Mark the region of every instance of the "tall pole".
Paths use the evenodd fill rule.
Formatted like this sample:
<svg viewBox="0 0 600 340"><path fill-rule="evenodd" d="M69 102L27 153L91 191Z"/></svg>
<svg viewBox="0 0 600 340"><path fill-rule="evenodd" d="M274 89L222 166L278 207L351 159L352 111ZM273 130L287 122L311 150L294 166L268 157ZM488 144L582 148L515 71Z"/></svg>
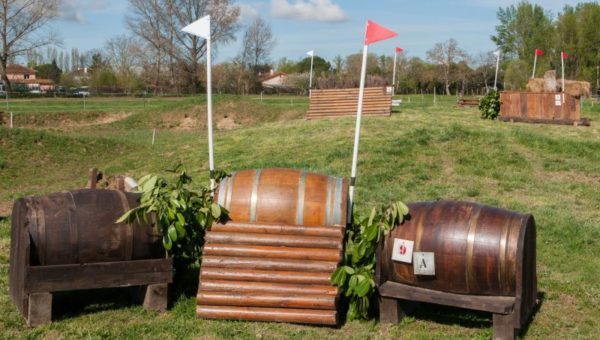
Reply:
<svg viewBox="0 0 600 340"><path fill-rule="evenodd" d="M561 52L561 59L562 77L562 94L563 104L565 101L565 81L564 64L564 52Z"/></svg>
<svg viewBox="0 0 600 340"><path fill-rule="evenodd" d="M349 197L347 214L348 214L347 220L351 222L352 213L354 189L355 188L357 167L357 162L361 123L362 111L364 92L366 73L368 46L366 43L363 48L363 55L361 71L358 103L356 124L355 131L353 155L352 164L351 177L349 191Z"/></svg>
<svg viewBox="0 0 600 340"><path fill-rule="evenodd" d="M392 80L393 90L393 94L395 94L396 78L396 72L397 58L398 52L395 52L394 56L393 73Z"/></svg>
<svg viewBox="0 0 600 340"><path fill-rule="evenodd" d="M216 184L214 170L214 161L213 138L212 109L212 84L211 61L211 38L210 36L206 38L207 44L207 109L208 131L209 162L210 182L211 196L214 192L215 187L216 189Z"/></svg>
<svg viewBox="0 0 600 340"><path fill-rule="evenodd" d="M498 52L495 52L497 56L496 68L495 72L494 89L496 92L497 90L497 83L499 67L500 55L500 51L496 51Z"/></svg>
<svg viewBox="0 0 600 340"><path fill-rule="evenodd" d="M310 97L312 89L313 71L314 54L314 50L312 54L311 52L311 62L310 67L309 84L309 97Z"/></svg>
<svg viewBox="0 0 600 340"><path fill-rule="evenodd" d="M531 77L532 79L536 76L535 75L537 60L537 52L536 50L534 59L533 72Z"/></svg>

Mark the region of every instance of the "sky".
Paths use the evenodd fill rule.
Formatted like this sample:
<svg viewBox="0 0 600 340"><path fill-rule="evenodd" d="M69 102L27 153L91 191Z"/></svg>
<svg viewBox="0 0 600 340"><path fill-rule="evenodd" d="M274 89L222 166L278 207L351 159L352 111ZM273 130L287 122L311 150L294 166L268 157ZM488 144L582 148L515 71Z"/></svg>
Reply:
<svg viewBox="0 0 600 340"><path fill-rule="evenodd" d="M424 0L418 1L396 0L240 0L235 2L241 9L241 19L242 27L249 24L258 15L269 21L277 42L270 59L276 61L284 57L293 60L300 60L308 50L315 50L315 54L331 61L337 54L343 56L361 51L366 19L372 20L398 33L398 37L371 45L370 52L392 55L395 46L402 47L408 57L416 56L424 58L427 51L436 43L455 38L461 47L472 55L496 49L490 39L498 23L496 12L498 8L516 4L519 0ZM62 40L61 48L67 51L74 47L84 51L100 47L111 37L129 33L125 23L128 6L126 0L61 0L60 17L53 28ZM238 32L236 41L217 47L216 62L228 61L240 53L243 28ZM575 5L580 1L552 0L535 0L530 2L539 4L556 16L565 5Z"/></svg>

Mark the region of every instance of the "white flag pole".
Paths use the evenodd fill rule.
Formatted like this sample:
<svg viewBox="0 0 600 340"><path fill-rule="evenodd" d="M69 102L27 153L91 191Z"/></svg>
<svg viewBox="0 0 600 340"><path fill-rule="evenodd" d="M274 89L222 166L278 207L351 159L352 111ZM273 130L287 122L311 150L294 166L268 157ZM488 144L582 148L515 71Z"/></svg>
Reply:
<svg viewBox="0 0 600 340"><path fill-rule="evenodd" d="M309 98L311 95L312 90L313 72L314 52L314 50L313 49L311 52L310 50L311 62L310 67L309 84Z"/></svg>
<svg viewBox="0 0 600 340"><path fill-rule="evenodd" d="M494 89L496 92L497 90L497 83L499 67L500 55L500 51L496 51L495 53L497 56L496 68L495 72Z"/></svg>
<svg viewBox="0 0 600 340"><path fill-rule="evenodd" d="M564 64L564 52L561 52L561 59L562 77L562 95L563 105L565 102L565 83Z"/></svg>
<svg viewBox="0 0 600 340"><path fill-rule="evenodd" d="M535 54L534 58L534 62L533 69L532 78L531 76L532 79L535 78L535 74L537 61L537 51L533 53Z"/></svg>
<svg viewBox="0 0 600 340"><path fill-rule="evenodd" d="M356 178L357 166L357 162L359 143L361 122L363 103L367 63L368 46L369 45L365 44L363 50L363 57L362 62L360 83L356 122L354 144L352 164L351 177L349 190L348 213L348 217L347 219L350 223L352 215L353 199Z"/></svg>
<svg viewBox="0 0 600 340"><path fill-rule="evenodd" d="M211 45L210 22L210 16L207 15L192 23L182 29L185 32L205 39L207 48L206 52L207 54L207 61L206 65L207 69L207 110L208 132L209 165L210 177L210 183L211 195L213 195L216 187L216 182L214 176L214 162L213 139L212 108L212 85L211 62Z"/></svg>
<svg viewBox="0 0 600 340"><path fill-rule="evenodd" d="M396 80L396 73L397 59L398 53L396 50L394 56L393 73L392 80L393 90L393 94L395 94Z"/></svg>

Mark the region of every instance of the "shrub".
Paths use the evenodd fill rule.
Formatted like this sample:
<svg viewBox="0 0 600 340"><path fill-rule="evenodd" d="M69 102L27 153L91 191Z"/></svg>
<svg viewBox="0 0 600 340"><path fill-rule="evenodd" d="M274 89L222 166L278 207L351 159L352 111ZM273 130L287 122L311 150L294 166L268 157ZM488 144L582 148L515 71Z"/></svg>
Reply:
<svg viewBox="0 0 600 340"><path fill-rule="evenodd" d="M496 90L491 90L487 95L480 100L478 107L481 113L481 117L484 119L495 119L498 117L500 110L500 103L499 94Z"/></svg>

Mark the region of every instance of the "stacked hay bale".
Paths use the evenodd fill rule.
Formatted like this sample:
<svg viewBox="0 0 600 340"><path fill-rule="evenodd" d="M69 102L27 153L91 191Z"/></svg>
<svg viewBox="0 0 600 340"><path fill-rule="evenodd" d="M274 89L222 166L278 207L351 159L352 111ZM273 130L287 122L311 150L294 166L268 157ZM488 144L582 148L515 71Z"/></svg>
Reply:
<svg viewBox="0 0 600 340"><path fill-rule="evenodd" d="M555 70L550 70L545 73L544 78L533 78L529 80L526 89L528 92L545 93L553 93L562 91L562 81L557 80ZM589 96L591 92L591 86L589 82L581 81L565 80L565 93L571 96L579 98L583 96Z"/></svg>

